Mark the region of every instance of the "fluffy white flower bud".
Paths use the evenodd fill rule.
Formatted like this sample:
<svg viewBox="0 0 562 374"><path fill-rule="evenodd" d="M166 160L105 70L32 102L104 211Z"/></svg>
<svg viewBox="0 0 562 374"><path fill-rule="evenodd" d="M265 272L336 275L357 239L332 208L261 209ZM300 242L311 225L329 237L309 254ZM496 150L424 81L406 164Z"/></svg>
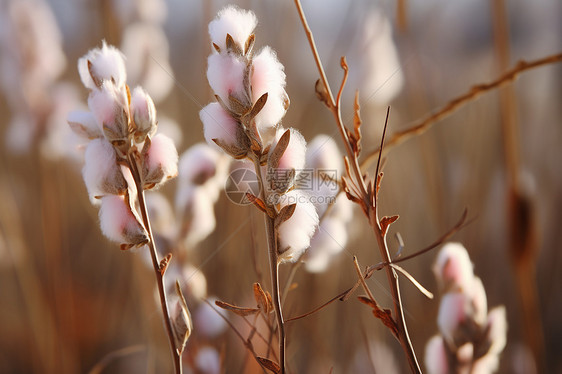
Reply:
<svg viewBox="0 0 562 374"><path fill-rule="evenodd" d="M80 111L76 110L68 113L67 117L67 121L69 125L73 132L82 137L88 139L92 139L104 136L103 135L100 128L98 126L95 118L91 111Z"/></svg>
<svg viewBox="0 0 562 374"><path fill-rule="evenodd" d="M343 163L341 154L333 138L327 135L321 134L315 137L308 143L306 155L306 166L315 169L323 169L336 170L339 174L342 170ZM337 176L341 178L341 175Z"/></svg>
<svg viewBox="0 0 562 374"><path fill-rule="evenodd" d="M209 34L212 42L221 48L221 51L226 50L226 39L227 33L231 35L235 43L243 50L245 45L246 41L253 31L257 24L257 18L253 12L239 9L234 6L227 6L220 11L215 19L209 23Z"/></svg>
<svg viewBox="0 0 562 374"><path fill-rule="evenodd" d="M206 238L216 227L216 221L213 201L207 192L206 188L194 186L178 190L176 198L176 208L181 218L182 226L179 233L180 238L182 238L187 248L192 248Z"/></svg>
<svg viewBox="0 0 562 374"><path fill-rule="evenodd" d="M245 101L244 73L246 68L246 63L232 54L211 54L208 58L207 76L209 83L215 94L219 96L223 102L227 105L229 104L229 96L231 95L242 101Z"/></svg>
<svg viewBox="0 0 562 374"><path fill-rule="evenodd" d="M347 243L348 235L344 224L340 219L328 217L322 220L316 232L312 238L310 243L310 247L307 252L305 265L307 271L314 273L323 272L328 267L329 262L333 255L342 251Z"/></svg>
<svg viewBox="0 0 562 374"><path fill-rule="evenodd" d="M213 338L218 336L226 329L227 325L226 323L219 313L225 316L227 316L224 310L218 308L214 308L203 302L199 306L195 312L194 323L196 331L207 338ZM211 295L207 300L213 307L217 298Z"/></svg>
<svg viewBox="0 0 562 374"><path fill-rule="evenodd" d="M135 140L138 142L142 142L147 135L151 136L157 131L156 110L153 101L144 89L140 87L136 87L133 91L131 97L130 112L136 128L135 131Z"/></svg>
<svg viewBox="0 0 562 374"><path fill-rule="evenodd" d="M101 228L104 235L111 240L116 242L136 245L146 242L147 238L147 234L144 228L138 220L124 200L122 196L109 195L102 198L99 214Z"/></svg>
<svg viewBox="0 0 562 374"><path fill-rule="evenodd" d="M279 260L282 262L294 262L299 258L310 245L310 241L319 223L319 218L314 205L310 202L310 197L299 190L292 190L281 197L281 207L296 203L296 207L292 216L286 221L281 224L278 229L279 237L279 249L280 255Z"/></svg>
<svg viewBox="0 0 562 374"><path fill-rule="evenodd" d="M256 124L260 130L277 125L285 114L288 103L288 97L285 91L285 80L286 78L283 65L279 62L275 53L270 47L266 46L253 58L252 64L253 68L251 77L252 95L252 102L255 103L263 94L268 93L267 101L265 105L255 118Z"/></svg>
<svg viewBox="0 0 562 374"><path fill-rule="evenodd" d="M178 172L178 154L172 139L162 134L157 134L151 141L150 145L144 156L142 172L143 174L143 180L146 188L158 187L167 180L176 176Z"/></svg>
<svg viewBox="0 0 562 374"><path fill-rule="evenodd" d="M435 264L433 270L438 280L439 280L443 287L462 290L464 292L468 292L473 285L473 280L474 276L472 263L466 250L460 243L447 243L440 251Z"/></svg>
<svg viewBox="0 0 562 374"><path fill-rule="evenodd" d="M219 139L224 145L233 146L237 145L237 133L239 124L223 109L219 103L214 102L209 104L201 110L199 114L204 126L204 136L208 144L218 150L223 150L212 139Z"/></svg>
<svg viewBox="0 0 562 374"><path fill-rule="evenodd" d="M298 174L304 167L306 151L306 140L299 131L293 128L290 128L290 138L289 143L283 154L279 160L278 169L285 170L295 169ZM272 146L272 153L277 145L277 143L286 130L282 128L278 128L276 135L276 138Z"/></svg>
<svg viewBox="0 0 562 374"><path fill-rule="evenodd" d="M446 349L444 339L439 335L434 335L428 342L426 346L425 355L425 363L427 370L429 374L449 374L449 368Z"/></svg>
<svg viewBox="0 0 562 374"><path fill-rule="evenodd" d="M103 81L112 81L118 87L124 86L126 79L126 72L124 58L121 52L116 48L112 46L108 46L104 40L101 48L96 48L91 50L84 56L78 60L78 68L81 79L84 86L92 90L100 87Z"/></svg>
<svg viewBox="0 0 562 374"><path fill-rule="evenodd" d="M129 110L127 92L124 85L120 87L109 81L104 81L100 88L91 91L88 101L88 105L96 120L99 127L103 132L105 136L110 142L117 141L124 141L128 136L129 131L128 116Z"/></svg>
<svg viewBox="0 0 562 374"><path fill-rule="evenodd" d="M123 176L117 161L115 150L112 145L102 138L98 138L89 142L85 154L85 163L82 172L83 176L91 201L95 203L95 199L108 194L116 195L123 194L127 189L127 183Z"/></svg>

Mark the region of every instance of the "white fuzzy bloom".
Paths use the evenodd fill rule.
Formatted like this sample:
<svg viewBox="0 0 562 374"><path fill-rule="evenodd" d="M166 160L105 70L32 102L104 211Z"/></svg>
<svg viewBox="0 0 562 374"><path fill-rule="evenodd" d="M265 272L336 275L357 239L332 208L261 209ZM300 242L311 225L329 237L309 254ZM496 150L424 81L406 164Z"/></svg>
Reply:
<svg viewBox="0 0 562 374"><path fill-rule="evenodd" d="M123 87L126 81L126 72L124 58L123 54L116 48L107 45L104 40L101 48L96 48L91 50L84 56L78 60L78 68L81 79L85 87L93 90L97 88L102 81L113 81L116 86L120 88ZM88 68L88 62L90 63L91 69Z"/></svg>
<svg viewBox="0 0 562 374"><path fill-rule="evenodd" d="M504 306L500 306L492 309L489 313L487 322L489 327L488 338L492 344L488 353L494 355L498 355L502 352L505 347L506 343L507 331L507 325L506 310Z"/></svg>
<svg viewBox="0 0 562 374"><path fill-rule="evenodd" d="M101 129L106 137L109 141L126 139L129 131L128 126L128 116L129 110L127 92L124 86L120 86L116 85L110 81L104 81L102 85L99 89L94 89L90 94L88 100L88 105L95 118L99 128Z"/></svg>
<svg viewBox="0 0 562 374"><path fill-rule="evenodd" d="M467 320L471 314L471 309L470 300L465 294L458 292L451 292L446 294L442 297L438 314L438 323L439 329L445 340L451 344L455 343L455 336L461 323Z"/></svg>
<svg viewBox="0 0 562 374"><path fill-rule="evenodd" d="M306 141L300 132L294 128L290 128L290 138L289 143L285 151L279 161L278 169L286 170L295 169L299 173L304 168L306 151ZM277 143L286 130L282 128L278 128L276 135L276 139L272 145L272 152L277 145Z"/></svg>
<svg viewBox="0 0 562 374"><path fill-rule="evenodd" d="M244 100L245 95L244 78L244 74L246 67L246 63L234 55L230 54L211 54L208 58L207 78L209 83L215 94L219 96L227 106L229 101L230 94L240 100Z"/></svg>
<svg viewBox="0 0 562 374"><path fill-rule="evenodd" d="M201 270L190 264L186 264L182 267L181 274L181 281L182 285L188 290L186 297L191 297L194 299L204 299L207 295L207 282L205 276Z"/></svg>
<svg viewBox="0 0 562 374"><path fill-rule="evenodd" d="M483 283L479 277L473 277L472 288L468 292L471 298L472 307L473 307L472 317L474 321L481 325L485 324L487 313L487 298Z"/></svg>
<svg viewBox="0 0 562 374"><path fill-rule="evenodd" d="M342 251L347 243L348 237L347 231L343 222L336 218L327 217L321 221L316 232L312 238L310 243L310 247L306 253L306 263L305 261L306 270L313 273L318 273L326 270L332 257L336 254Z"/></svg>
<svg viewBox="0 0 562 374"><path fill-rule="evenodd" d="M260 130L277 125L280 122L286 111L286 104L287 96L285 92L285 80L286 78L283 65L279 62L275 53L270 47L266 46L253 58L252 66L253 66L251 78L252 94L252 102L255 103L263 94L268 93L268 97L265 105L255 118L256 124Z"/></svg>
<svg viewBox="0 0 562 374"><path fill-rule="evenodd" d="M221 51L226 50L226 39L227 33L231 35L235 43L237 43L243 51L247 38L251 35L257 24L257 18L253 12L239 9L234 6L227 6L220 11L215 19L209 23L209 33L211 40L214 44L218 45Z"/></svg>
<svg viewBox="0 0 562 374"><path fill-rule="evenodd" d="M201 374L217 374L221 373L221 360L219 352L214 348L210 346L204 346L197 351L195 359L195 366Z"/></svg>
<svg viewBox="0 0 562 374"><path fill-rule="evenodd" d="M237 145L237 133L239 124L223 109L219 103L214 102L209 104L200 111L199 115L204 127L204 136L208 144L215 148L215 149L223 151L212 139L217 139L227 145Z"/></svg>
<svg viewBox="0 0 562 374"><path fill-rule="evenodd" d="M464 292L468 292L472 286L474 276L473 271L473 266L467 251L461 243L447 243L440 251L435 264L433 270L437 278L445 288L450 288L462 290Z"/></svg>
<svg viewBox="0 0 562 374"><path fill-rule="evenodd" d="M448 363L446 350L445 343L440 335L434 335L428 342L426 346L425 355L425 363L428 374L449 374Z"/></svg>
<svg viewBox="0 0 562 374"><path fill-rule="evenodd" d="M157 134L151 141L150 146L144 156L143 169L143 180L146 186L147 185L155 184L157 187L167 180L176 176L178 172L178 154L172 139L162 134Z"/></svg>
<svg viewBox="0 0 562 374"><path fill-rule="evenodd" d="M154 24L144 23L136 23L130 25L125 29L121 46L124 55L127 56L126 63L129 86L141 85L150 95L155 102L159 102L167 96L173 87L174 81L173 71L169 63L169 47L168 40L162 28Z"/></svg>
<svg viewBox="0 0 562 374"><path fill-rule="evenodd" d="M280 262L294 262L299 258L310 245L310 241L317 228L319 221L318 215L314 206L310 201L310 197L299 190L292 190L281 197L281 207L296 203L296 208L291 218L281 224L278 229L279 237Z"/></svg>
<svg viewBox="0 0 562 374"><path fill-rule="evenodd" d="M167 14L167 6L165 0L112 0L111 4L116 15L122 26L128 25L133 22L138 21L149 24L157 24L165 21Z"/></svg>
<svg viewBox="0 0 562 374"><path fill-rule="evenodd" d="M182 130L177 122L172 118L161 115L159 115L158 120L158 132L167 136L173 139L176 148L180 147L183 141L183 134Z"/></svg>
<svg viewBox="0 0 562 374"><path fill-rule="evenodd" d="M334 139L328 135L320 134L313 138L308 144L306 154L306 166L311 168L318 169L336 170L338 173L337 178L342 176L338 174L343 170L343 159Z"/></svg>
<svg viewBox="0 0 562 374"><path fill-rule="evenodd" d="M176 223L174 211L168 199L162 194L158 192L151 192L145 197L152 228L158 235L168 238L172 238L176 232Z"/></svg>
<svg viewBox="0 0 562 374"><path fill-rule="evenodd" d="M91 201L95 203L95 199L108 194L116 195L124 193L128 187L117 162L116 154L112 145L102 138L98 138L89 142L85 154L85 163L82 172L85 184L87 188Z"/></svg>
<svg viewBox="0 0 562 374"><path fill-rule="evenodd" d="M227 317L225 311L215 306L216 297L212 296L206 300L214 307L209 306L207 303L202 302L197 309L195 313L195 331L208 338L212 338L216 337L225 331L227 324L221 316L222 315Z"/></svg>
<svg viewBox="0 0 562 374"><path fill-rule="evenodd" d="M206 188L198 187L191 187L178 190L176 197L176 208L181 219L182 225L179 234L183 240L187 248L192 248L206 238L209 234L213 232L216 226L216 221L213 201L209 196Z"/></svg>
<svg viewBox="0 0 562 374"><path fill-rule="evenodd" d="M84 138L88 139L92 139L104 136L103 135L100 128L97 124L96 118L94 116L90 111L77 111L70 111L67 116L67 121L73 131L78 135Z"/></svg>
<svg viewBox="0 0 562 374"><path fill-rule="evenodd" d="M152 99L142 87L136 86L131 95L130 112L131 116L134 121L136 128L136 134L138 134L142 142L147 134L151 136L157 131L156 109Z"/></svg>
<svg viewBox="0 0 562 374"><path fill-rule="evenodd" d="M99 211L100 225L103 233L106 237L115 242L131 244L138 244L147 240L147 235L145 230L127 205L122 196L109 195L102 197L101 206Z"/></svg>

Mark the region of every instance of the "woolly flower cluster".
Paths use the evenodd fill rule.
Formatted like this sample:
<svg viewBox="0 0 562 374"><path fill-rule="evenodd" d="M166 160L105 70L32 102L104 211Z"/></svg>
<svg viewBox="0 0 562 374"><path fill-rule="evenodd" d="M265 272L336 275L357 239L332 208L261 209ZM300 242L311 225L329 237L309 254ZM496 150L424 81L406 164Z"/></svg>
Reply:
<svg viewBox="0 0 562 374"><path fill-rule="evenodd" d="M318 213L322 219L317 231L312 238L310 248L307 252L305 266L309 272L318 273L326 270L334 256L340 253L346 246L348 239L348 231L346 227L352 217L352 202L342 194L338 196L339 190L338 181L342 171L342 157L334 139L326 135L318 135L310 143L306 152L306 170L315 170L311 178L301 178L307 184L302 187L311 191L314 198L313 200Z"/></svg>
<svg viewBox="0 0 562 374"><path fill-rule="evenodd" d="M486 295L482 281L473 274L473 266L466 250L460 243L448 243L441 249L434 267L434 271L441 288L444 293L441 300L438 316L439 334L430 339L426 347L425 359L428 372L432 374L463 373L477 373L484 374L496 371L499 363L499 356L505 346L507 327L505 307L501 306L493 309L488 312Z"/></svg>
<svg viewBox="0 0 562 374"><path fill-rule="evenodd" d="M266 205L268 214L280 217L276 225L279 235L277 244L280 261L296 261L310 245L310 240L318 224L318 214L309 197L302 191L295 188L295 182L304 164L307 143L296 129L284 129L280 123L289 105L289 100L285 90L285 78L284 68L271 48L265 47L254 53L255 36L253 31L258 21L252 12L229 6L220 11L216 19L210 22L209 29L213 50L208 59L207 78L217 100L201 110L200 117L204 127L204 136L208 143L223 151L235 159L246 159L252 161L260 178L261 192L257 198Z"/></svg>
<svg viewBox="0 0 562 374"><path fill-rule="evenodd" d="M91 201L96 205L100 204L100 222L103 233L111 240L122 243L124 249L144 244L148 240L147 233L136 207L137 196L144 190L157 188L169 179L177 175L177 166L178 156L172 139L157 133L156 109L152 100L145 90L138 86L131 91L126 84L126 74L124 58L119 50L103 42L102 47L91 50L78 61L78 70L83 84L89 91L88 103L89 111L73 111L67 116L67 121L74 132L89 141L86 149L83 176Z"/></svg>

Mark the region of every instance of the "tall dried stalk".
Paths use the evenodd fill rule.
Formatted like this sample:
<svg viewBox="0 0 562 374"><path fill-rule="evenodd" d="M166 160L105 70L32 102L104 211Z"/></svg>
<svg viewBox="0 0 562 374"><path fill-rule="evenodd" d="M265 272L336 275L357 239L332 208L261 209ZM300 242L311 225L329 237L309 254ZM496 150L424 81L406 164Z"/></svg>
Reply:
<svg viewBox="0 0 562 374"><path fill-rule="evenodd" d="M170 316L164 284L164 276L167 265L166 258L161 263L158 257L156 246L152 232L145 198L143 185L136 159L132 153L127 154L127 162L133 176L136 188L138 192L138 200L141 214L144 226L148 234L148 246L157 283L159 297L169 343L173 359L175 374L182 374L182 368L181 353L176 347L173 329Z"/></svg>
<svg viewBox="0 0 562 374"><path fill-rule="evenodd" d="M346 165L349 181L344 183L349 197L361 206L368 219L376 237L381 257L384 263L390 263L391 259L386 239L387 227L392 222L385 217L381 222L378 216L376 201L380 179L377 171L374 180L366 184L358 162L360 135L359 131L360 121L358 117L358 103L356 98L356 109L355 136L348 132L343 123L341 115L341 97L347 77L347 65L343 57L340 64L344 70L343 79L335 101L314 41L313 35L309 27L303 10L299 0L294 0L295 4L310 45L320 76L320 80L317 84L317 93L329 108L333 115L347 151ZM393 325L395 324L395 335L399 341L407 357L410 368L413 373L422 373L410 340L404 315L400 292L398 276L393 267L385 266L388 281L391 291L394 309Z"/></svg>

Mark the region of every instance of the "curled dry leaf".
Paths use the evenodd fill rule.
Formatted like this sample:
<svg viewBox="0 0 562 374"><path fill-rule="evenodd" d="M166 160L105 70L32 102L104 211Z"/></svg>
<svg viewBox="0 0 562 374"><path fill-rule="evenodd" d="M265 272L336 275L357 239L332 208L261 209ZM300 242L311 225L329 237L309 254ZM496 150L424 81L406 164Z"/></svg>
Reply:
<svg viewBox="0 0 562 374"><path fill-rule="evenodd" d="M283 207L275 219L275 227L279 227L281 224L291 218L291 217L295 211L296 207L296 203L295 203Z"/></svg>
<svg viewBox="0 0 562 374"><path fill-rule="evenodd" d="M254 296L257 303L259 309L263 311L266 315L273 311L273 305L272 300L270 295L264 291L260 284L256 282L254 285Z"/></svg>
<svg viewBox="0 0 562 374"><path fill-rule="evenodd" d="M383 217L380 221L382 235L386 235L387 232L390 225L396 221L399 217L399 215L394 215L392 216L387 216Z"/></svg>
<svg viewBox="0 0 562 374"><path fill-rule="evenodd" d="M277 374L281 372L281 369L279 365L275 362L269 359L262 357L257 356L257 359L263 367L267 369L273 373Z"/></svg>
<svg viewBox="0 0 562 374"><path fill-rule="evenodd" d="M321 101L328 107L330 107L330 103L328 91L327 90L321 79L317 79L315 86L315 91L317 98Z"/></svg>
<svg viewBox="0 0 562 374"><path fill-rule="evenodd" d="M234 305L218 300L216 300L215 303L217 306L221 308L232 312L242 317L259 313L260 309L258 308L251 308L241 307Z"/></svg>

